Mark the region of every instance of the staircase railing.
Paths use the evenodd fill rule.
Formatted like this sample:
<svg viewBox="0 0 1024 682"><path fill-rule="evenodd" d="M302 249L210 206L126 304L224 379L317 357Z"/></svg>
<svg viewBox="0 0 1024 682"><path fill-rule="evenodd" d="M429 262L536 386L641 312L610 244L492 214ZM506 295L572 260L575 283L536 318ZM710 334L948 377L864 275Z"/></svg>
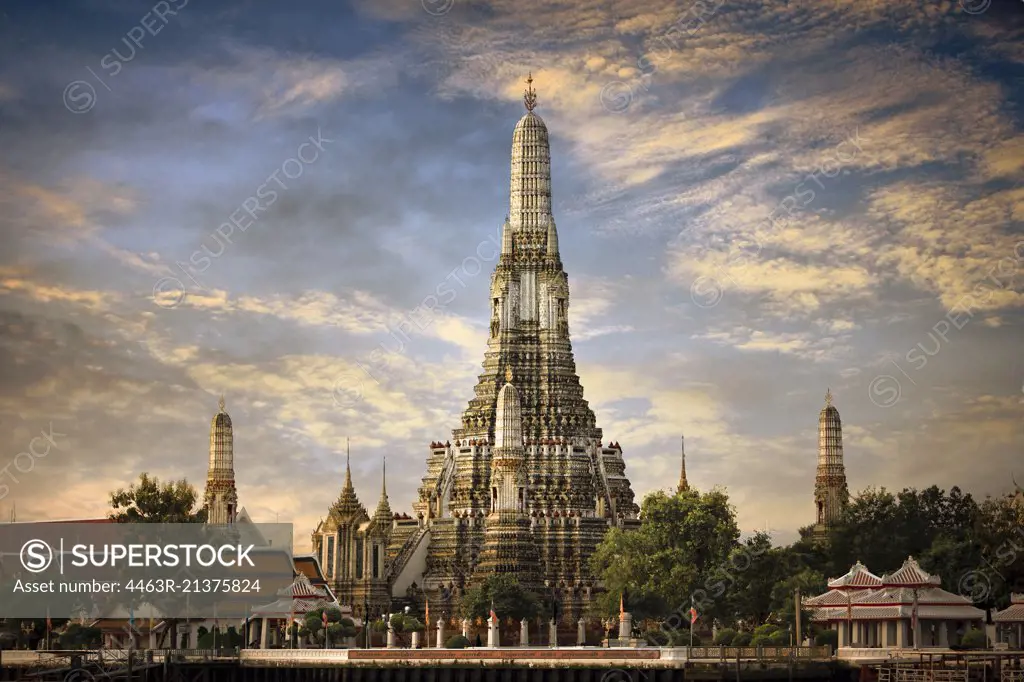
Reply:
<svg viewBox="0 0 1024 682"><path fill-rule="evenodd" d="M422 538L428 530L428 526L424 525L417 528L406 540L392 562L388 566L385 571L385 579L389 584L392 583L404 567Z"/></svg>

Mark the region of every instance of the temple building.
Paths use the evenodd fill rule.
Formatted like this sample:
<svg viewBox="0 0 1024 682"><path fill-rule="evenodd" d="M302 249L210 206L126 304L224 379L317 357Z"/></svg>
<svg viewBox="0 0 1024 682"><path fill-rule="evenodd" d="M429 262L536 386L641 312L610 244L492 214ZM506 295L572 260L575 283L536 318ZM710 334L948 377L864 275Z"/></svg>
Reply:
<svg viewBox="0 0 1024 682"><path fill-rule="evenodd" d="M225 400L221 395L218 411L211 420L208 474L204 497L204 505L208 513L207 523L220 525L233 524L237 518L238 500L234 472L233 445L233 428L230 416L225 412Z"/></svg>
<svg viewBox="0 0 1024 682"><path fill-rule="evenodd" d="M991 615L996 627L998 641L1008 643L1012 649L1020 649L1024 644L1024 594L1012 593L1010 606Z"/></svg>
<svg viewBox="0 0 1024 682"><path fill-rule="evenodd" d="M391 608L391 594L387 569L389 558L388 550L393 527L399 521L391 511L386 490L386 469L383 473L380 499L372 517L358 499L352 481L349 449L346 445L346 470L344 483L338 499L330 509L326 518L320 521L312 535L314 553L319 559L327 585L341 604L351 607L362 616L365 612L382 613Z"/></svg>
<svg viewBox="0 0 1024 682"><path fill-rule="evenodd" d="M825 397L825 405L819 415L819 451L814 493L816 519L813 529L815 536L822 537L827 533L828 529L838 521L849 501L849 496L843 459L842 428L841 418L837 409L833 404L833 397L829 389Z"/></svg>
<svg viewBox="0 0 1024 682"><path fill-rule="evenodd" d="M975 607L968 598L941 589L941 578L925 573L913 557L909 557L898 571L878 577L858 561L846 575L828 581L829 592L803 600L804 607L811 613L811 621L838 632L838 646L860 648L904 648L947 647L958 644L963 634L984 622L985 611Z"/></svg>
<svg viewBox="0 0 1024 682"><path fill-rule="evenodd" d="M313 535L313 546L341 603L352 603L354 611L386 608L387 599L426 598L442 612L453 613L459 596L472 583L492 573L513 573L528 585L547 590L566 618L578 618L598 586L588 561L610 527L637 527L639 509L626 474L621 448L615 443L605 444L576 372L568 326L569 291L552 210L549 134L544 122L534 111L537 101L530 77L524 97L526 111L513 130L509 213L503 223L500 256L491 278L489 339L474 394L449 440L431 442L417 501L413 505L416 518L393 518L384 496L372 520L359 504L347 473L342 495Z"/></svg>

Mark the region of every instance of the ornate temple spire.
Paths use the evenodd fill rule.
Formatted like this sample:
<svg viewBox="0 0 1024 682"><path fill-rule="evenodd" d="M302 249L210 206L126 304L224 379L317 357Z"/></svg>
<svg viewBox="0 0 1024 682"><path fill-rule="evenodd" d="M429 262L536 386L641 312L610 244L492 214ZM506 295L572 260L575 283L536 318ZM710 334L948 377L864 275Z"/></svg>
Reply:
<svg viewBox="0 0 1024 682"><path fill-rule="evenodd" d="M839 413L833 403L834 399L830 389L825 394L825 405L819 415L819 451L814 495L816 511L816 530L820 535L839 519L849 499L843 455L842 434L842 425Z"/></svg>
<svg viewBox="0 0 1024 682"><path fill-rule="evenodd" d="M553 217L549 216L548 221L548 226L546 244L547 254L549 257L556 258L559 256L559 249L556 225Z"/></svg>
<svg viewBox="0 0 1024 682"><path fill-rule="evenodd" d="M344 485L338 500L335 505L335 509L343 516L350 516L358 514L362 507L359 501L354 488L351 475L350 458L350 450L349 439L346 437L346 471Z"/></svg>
<svg viewBox="0 0 1024 682"><path fill-rule="evenodd" d="M392 511L390 507L386 487L386 456L383 461L382 472L382 484L381 495L374 515L374 519L379 521L390 520L392 516Z"/></svg>
<svg viewBox="0 0 1024 682"><path fill-rule="evenodd" d="M344 490L354 490L351 477L350 456L350 445L349 438L346 438L346 469L344 486Z"/></svg>
<svg viewBox="0 0 1024 682"><path fill-rule="evenodd" d="M513 378L512 369L508 367L505 374L506 382L499 393L496 406L495 443L497 448L512 449L521 449L523 445L522 420L522 413L519 393L511 383Z"/></svg>
<svg viewBox="0 0 1024 682"><path fill-rule="evenodd" d="M527 80L528 88L524 97L527 112L518 122L513 133L509 219L517 239L517 248L538 249L543 254L547 218L551 215L551 187L549 138L547 129L543 121L533 110L536 105L536 94L532 88L532 76ZM520 234L526 234L526 239L520 239Z"/></svg>
<svg viewBox="0 0 1024 682"><path fill-rule="evenodd" d="M502 242L501 255L506 256L511 256L513 253L513 236L511 226L507 216L503 225L502 234Z"/></svg>
<svg viewBox="0 0 1024 682"><path fill-rule="evenodd" d="M680 493L689 490L689 487L686 474L685 443L685 437L681 435L681 469L677 492Z"/></svg>
<svg viewBox="0 0 1024 682"><path fill-rule="evenodd" d="M234 479L233 458L233 426L230 416L226 413L224 396L220 395L218 411L211 420L208 473L206 487L204 494L204 505L208 513L207 522L213 524L233 524L237 514L237 492Z"/></svg>

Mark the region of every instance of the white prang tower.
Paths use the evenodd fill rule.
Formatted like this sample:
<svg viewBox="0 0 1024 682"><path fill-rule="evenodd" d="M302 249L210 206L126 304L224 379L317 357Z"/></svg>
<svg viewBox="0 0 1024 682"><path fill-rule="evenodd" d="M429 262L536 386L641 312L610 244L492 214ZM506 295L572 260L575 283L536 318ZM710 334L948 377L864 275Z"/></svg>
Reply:
<svg viewBox="0 0 1024 682"><path fill-rule="evenodd" d="M830 527L839 520L849 500L849 495L844 467L842 437L842 426L839 412L833 404L833 397L829 389L825 398L825 405L819 415L819 453L814 496L816 511L814 534L820 537L825 535Z"/></svg>
<svg viewBox="0 0 1024 682"><path fill-rule="evenodd" d="M237 516L237 494L233 466L233 429L231 420L225 409L225 402L222 395L219 402L219 411L211 420L208 478L204 495L204 505L208 512L207 523L225 525L234 523Z"/></svg>

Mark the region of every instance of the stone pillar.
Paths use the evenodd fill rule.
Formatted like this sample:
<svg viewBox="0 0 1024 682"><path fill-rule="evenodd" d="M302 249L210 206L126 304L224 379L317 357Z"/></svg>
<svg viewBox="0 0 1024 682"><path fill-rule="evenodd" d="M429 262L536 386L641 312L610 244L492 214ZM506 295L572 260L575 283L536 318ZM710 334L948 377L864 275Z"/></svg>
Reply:
<svg viewBox="0 0 1024 682"><path fill-rule="evenodd" d="M577 628L577 646L584 646L586 643L586 624L585 619L581 617L578 621Z"/></svg>
<svg viewBox="0 0 1024 682"><path fill-rule="evenodd" d="M902 619L896 621L896 647L901 649L906 647L907 622Z"/></svg>
<svg viewBox="0 0 1024 682"><path fill-rule="evenodd" d="M469 619L463 619L462 624L462 636L468 639L469 637L469 631L470 623Z"/></svg>
<svg viewBox="0 0 1024 682"><path fill-rule="evenodd" d="M939 625L938 638L938 644L940 647L947 648L949 647L948 634L948 625L946 621L940 621Z"/></svg>
<svg viewBox="0 0 1024 682"><path fill-rule="evenodd" d="M420 633L417 631L412 633L411 642L411 649L420 649Z"/></svg>
<svg viewBox="0 0 1024 682"><path fill-rule="evenodd" d="M396 637L393 628L389 626L387 630L386 647L390 649L396 647Z"/></svg>
<svg viewBox="0 0 1024 682"><path fill-rule="evenodd" d="M557 648L558 642L557 626L556 622L552 619L549 623L549 646Z"/></svg>
<svg viewBox="0 0 1024 682"><path fill-rule="evenodd" d="M488 626L488 633L487 644L488 648L498 648L500 645L500 640L498 626L498 622L496 618L490 618L487 620Z"/></svg>
<svg viewBox="0 0 1024 682"><path fill-rule="evenodd" d="M849 647L849 642L848 623L844 621L837 622L837 630L838 634L837 639L837 647Z"/></svg>
<svg viewBox="0 0 1024 682"><path fill-rule="evenodd" d="M881 631L880 644L882 648L887 648L890 646L889 639L889 630L890 626L889 621L881 621L880 625Z"/></svg>
<svg viewBox="0 0 1024 682"><path fill-rule="evenodd" d="M629 612L625 612L620 615L619 630L619 640L627 640L631 638L632 632L632 616Z"/></svg>
<svg viewBox="0 0 1024 682"><path fill-rule="evenodd" d="M529 636L528 632L529 628L528 624L528 620L525 618L521 620L520 637L520 646L524 647L529 645Z"/></svg>
<svg viewBox="0 0 1024 682"><path fill-rule="evenodd" d="M437 640L436 644L437 648L443 648L445 645L445 624L443 618L438 618L437 625L436 623Z"/></svg>
<svg viewBox="0 0 1024 682"><path fill-rule="evenodd" d="M918 649L922 648L922 625L921 620L919 617L914 625L913 642L914 649Z"/></svg>

